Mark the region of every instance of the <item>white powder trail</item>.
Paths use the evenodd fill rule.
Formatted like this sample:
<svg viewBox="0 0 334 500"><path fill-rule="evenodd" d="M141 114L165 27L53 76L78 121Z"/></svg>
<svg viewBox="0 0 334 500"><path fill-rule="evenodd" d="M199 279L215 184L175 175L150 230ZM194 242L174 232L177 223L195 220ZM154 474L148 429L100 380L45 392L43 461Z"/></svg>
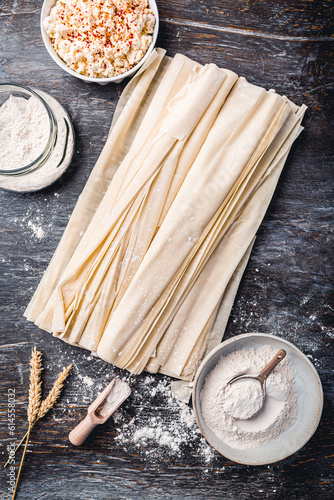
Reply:
<svg viewBox="0 0 334 500"><path fill-rule="evenodd" d="M156 378L152 376L147 376L137 392L133 390L131 397L135 398L134 405L136 409L135 416L128 422L124 421L121 407L112 417L117 427L116 441L124 447L134 446L142 454L152 457L153 452L158 449L160 454L165 452L168 456L181 457L185 451L190 452L202 458L203 462L208 464L213 460L215 453L202 436L196 424L193 410L186 404L176 400L172 395L170 383L165 379L156 382ZM152 409L157 402L155 415L147 412L148 401Z"/></svg>

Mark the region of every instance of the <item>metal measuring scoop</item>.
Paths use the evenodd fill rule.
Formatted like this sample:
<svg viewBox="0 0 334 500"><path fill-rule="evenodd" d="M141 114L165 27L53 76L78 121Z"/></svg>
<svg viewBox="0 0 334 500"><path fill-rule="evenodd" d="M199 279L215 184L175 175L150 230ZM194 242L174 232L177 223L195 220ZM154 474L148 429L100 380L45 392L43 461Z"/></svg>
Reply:
<svg viewBox="0 0 334 500"><path fill-rule="evenodd" d="M249 410L247 412L247 406L242 413L236 413L236 410L230 409L225 408L226 413L229 413L232 417L244 420L248 419L252 417L259 412L263 405L266 393L266 381L269 375L276 366L283 360L286 355L286 351L281 348L275 355L267 365L262 369L258 375L253 375L245 374L237 376L233 378L228 382L224 388L224 394L226 394L226 390L228 390L234 382L245 380L254 380L260 383L262 395L262 401L257 401L258 404L253 406L249 406ZM247 394L244 394L244 398L247 404Z"/></svg>

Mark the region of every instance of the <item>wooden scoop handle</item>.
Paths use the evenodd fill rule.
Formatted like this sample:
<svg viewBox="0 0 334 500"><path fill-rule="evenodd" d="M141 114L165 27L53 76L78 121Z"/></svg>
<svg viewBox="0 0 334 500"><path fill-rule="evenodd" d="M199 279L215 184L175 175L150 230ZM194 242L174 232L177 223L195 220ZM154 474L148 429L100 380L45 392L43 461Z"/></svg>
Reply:
<svg viewBox="0 0 334 500"><path fill-rule="evenodd" d="M76 446L78 446L82 444L97 424L92 422L92 421L89 414L69 433L69 438L70 442Z"/></svg>
<svg viewBox="0 0 334 500"><path fill-rule="evenodd" d="M271 361L262 369L258 376L258 379L263 383L267 378L271 372L277 365L286 356L286 352L284 349L280 349L275 355Z"/></svg>

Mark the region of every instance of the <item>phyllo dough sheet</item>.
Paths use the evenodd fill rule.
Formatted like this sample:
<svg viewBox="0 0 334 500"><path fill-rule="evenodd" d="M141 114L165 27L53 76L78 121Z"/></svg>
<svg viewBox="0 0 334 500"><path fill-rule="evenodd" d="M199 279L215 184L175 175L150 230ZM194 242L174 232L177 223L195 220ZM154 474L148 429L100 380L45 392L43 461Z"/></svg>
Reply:
<svg viewBox="0 0 334 500"><path fill-rule="evenodd" d="M108 139L80 197L57 249L25 313L26 317L40 327L67 342L86 348L116 366L138 373L144 370L163 373L185 380L192 380L203 357L221 341L237 289L249 257L256 233L269 204L291 146L302 129L300 124L306 108L296 106L285 97L251 84L234 73L211 64L203 66L181 55L169 58L162 49L157 49L143 68L125 88L117 106ZM214 327L217 316L219 328Z"/></svg>

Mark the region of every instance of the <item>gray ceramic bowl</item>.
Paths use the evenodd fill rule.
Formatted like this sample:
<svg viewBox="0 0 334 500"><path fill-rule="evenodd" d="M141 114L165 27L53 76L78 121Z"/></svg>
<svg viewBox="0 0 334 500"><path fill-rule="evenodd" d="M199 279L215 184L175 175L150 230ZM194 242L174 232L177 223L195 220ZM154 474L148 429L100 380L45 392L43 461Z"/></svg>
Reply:
<svg viewBox="0 0 334 500"><path fill-rule="evenodd" d="M49 15L51 8L55 5L57 0L44 0L41 11L41 16L40 20L42 39L49 54L56 63L65 71L71 75L84 81L87 83L97 83L101 85L105 85L109 83L120 83L124 78L132 76L145 62L149 57L155 46L159 29L159 17L157 5L155 0L149 0L149 5L154 14L156 20L154 30L152 42L143 58L139 61L137 65L130 70L116 77L104 78L95 78L82 75L69 68L65 62L60 58L52 46L51 40L43 28L43 20Z"/></svg>
<svg viewBox="0 0 334 500"><path fill-rule="evenodd" d="M306 444L317 429L321 416L323 404L323 393L320 379L315 368L309 360L299 349L289 342L273 335L258 333L250 333L236 336L224 342L211 351L201 364L195 377L193 392L193 403L196 420L203 435L211 446L224 456L232 461L248 465L261 465L273 463L284 459L296 452ZM206 376L217 364L221 357L226 356L234 351L242 349L257 349L265 345L270 345L274 350L285 349L287 353L287 358L291 364L295 375L295 389L297 396L297 415L288 428L273 439L257 447L248 449L239 449L233 448L217 437L204 420L201 410L200 395Z"/></svg>

